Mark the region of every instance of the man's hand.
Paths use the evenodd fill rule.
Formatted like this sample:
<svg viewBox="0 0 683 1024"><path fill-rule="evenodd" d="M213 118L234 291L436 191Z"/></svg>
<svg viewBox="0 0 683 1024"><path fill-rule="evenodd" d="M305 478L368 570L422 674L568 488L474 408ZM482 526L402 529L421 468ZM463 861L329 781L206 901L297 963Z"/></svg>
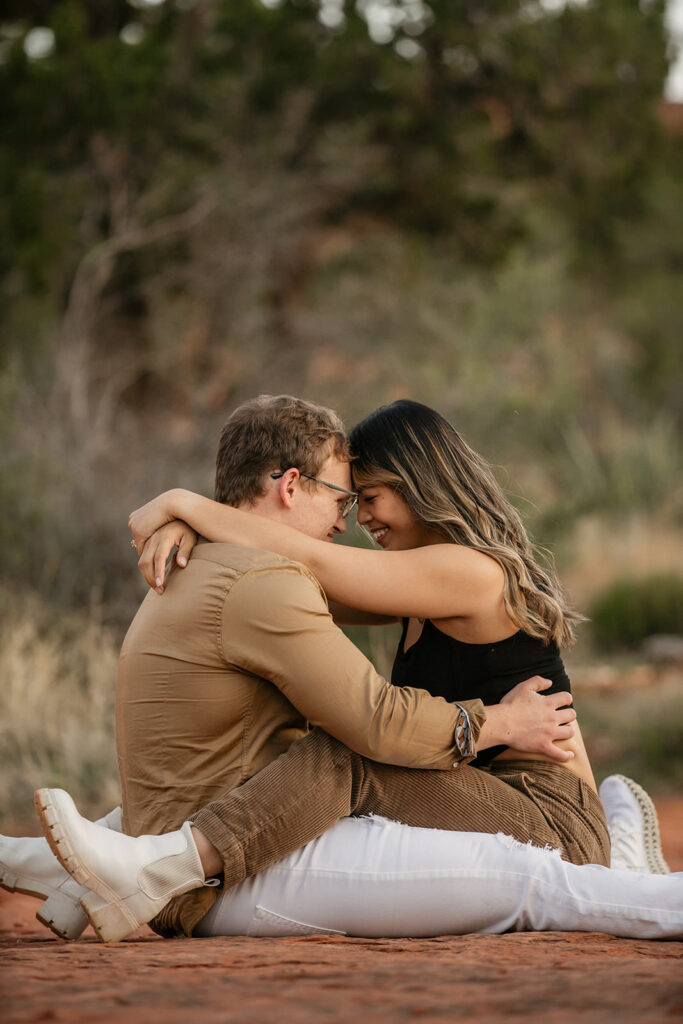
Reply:
<svg viewBox="0 0 683 1024"><path fill-rule="evenodd" d="M503 743L515 750L542 755L564 764L574 758L574 752L555 746L558 741L572 739L575 730L571 723L576 720L576 712L569 706L572 702L572 696L568 691L544 696L541 691L553 685L550 680L536 676L517 685L504 696L499 705L487 708L487 720L484 724L485 736L483 745L481 735L478 749Z"/></svg>
<svg viewBox="0 0 683 1024"><path fill-rule="evenodd" d="M141 557L146 543L156 531L177 517L173 509L173 497L175 492L172 490L164 492L130 514L128 521L128 526L132 534L135 547L139 556Z"/></svg>
<svg viewBox="0 0 683 1024"><path fill-rule="evenodd" d="M163 594L166 565L173 548L177 547L175 559L178 566L184 568L197 539L196 533L185 523L179 520L174 520L154 532L145 543L138 562L138 567L148 585L159 594Z"/></svg>

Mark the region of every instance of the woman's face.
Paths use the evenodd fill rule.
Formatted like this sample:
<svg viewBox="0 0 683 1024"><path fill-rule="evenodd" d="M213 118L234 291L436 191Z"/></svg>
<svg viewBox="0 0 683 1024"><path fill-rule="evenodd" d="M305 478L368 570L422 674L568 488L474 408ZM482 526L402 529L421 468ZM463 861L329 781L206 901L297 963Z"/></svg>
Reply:
<svg viewBox="0 0 683 1024"><path fill-rule="evenodd" d="M433 532L414 517L405 501L390 487L380 484L364 486L359 496L357 519L359 523L372 533L375 540L386 550L404 550L433 543L435 539Z"/></svg>

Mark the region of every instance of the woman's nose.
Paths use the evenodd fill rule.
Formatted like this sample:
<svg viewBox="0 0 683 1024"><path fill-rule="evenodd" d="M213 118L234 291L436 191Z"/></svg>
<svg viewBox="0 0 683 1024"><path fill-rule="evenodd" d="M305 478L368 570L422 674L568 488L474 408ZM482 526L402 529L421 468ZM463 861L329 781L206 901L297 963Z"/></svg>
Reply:
<svg viewBox="0 0 683 1024"><path fill-rule="evenodd" d="M360 500L357 509L357 522L362 525L364 525L371 520L372 516L369 508L363 506L362 500Z"/></svg>

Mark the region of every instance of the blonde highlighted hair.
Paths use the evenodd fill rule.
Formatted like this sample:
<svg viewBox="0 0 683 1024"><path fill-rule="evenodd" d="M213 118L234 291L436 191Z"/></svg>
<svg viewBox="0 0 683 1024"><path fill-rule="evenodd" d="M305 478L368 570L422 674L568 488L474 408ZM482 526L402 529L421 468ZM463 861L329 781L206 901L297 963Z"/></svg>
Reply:
<svg viewBox="0 0 683 1024"><path fill-rule="evenodd" d="M392 487L405 501L414 516L450 542L478 550L497 561L505 574L504 595L506 613L518 628L546 643L555 642L560 648L574 641L573 623L583 618L570 609L553 568L540 563L540 552L529 539L520 516L498 484L489 465L469 446L448 421L427 406L404 399L380 408L360 423L350 434L354 487L382 484Z"/></svg>

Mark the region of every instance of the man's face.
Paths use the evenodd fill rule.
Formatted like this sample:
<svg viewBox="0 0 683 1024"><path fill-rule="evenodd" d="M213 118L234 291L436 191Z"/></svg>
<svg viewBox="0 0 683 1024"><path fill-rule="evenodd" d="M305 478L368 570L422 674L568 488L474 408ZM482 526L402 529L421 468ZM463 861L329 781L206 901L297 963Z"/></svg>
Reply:
<svg viewBox="0 0 683 1024"><path fill-rule="evenodd" d="M352 491L350 464L333 455L325 460L316 478L345 490L338 491L321 483L299 478L296 500L289 512L287 521L293 526L309 536L325 540L333 540L336 533L343 533L346 529L346 523L341 514L341 509L348 497L343 491Z"/></svg>

